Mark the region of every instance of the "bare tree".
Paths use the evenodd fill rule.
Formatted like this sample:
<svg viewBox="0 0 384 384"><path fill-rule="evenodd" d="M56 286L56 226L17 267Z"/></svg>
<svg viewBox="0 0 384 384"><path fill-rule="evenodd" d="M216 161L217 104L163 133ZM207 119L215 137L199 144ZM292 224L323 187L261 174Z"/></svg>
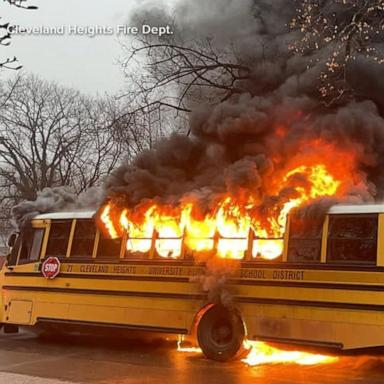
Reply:
<svg viewBox="0 0 384 384"><path fill-rule="evenodd" d="M3 90L5 100L0 111L0 179L3 190L2 201L10 199L15 202L25 199L32 200L36 198L36 192L46 187L67 185L79 192L96 184L101 177L109 173L119 159L122 152L122 146L114 138L110 123L106 119L108 111L102 101L85 98L76 91L59 87L32 76L19 75L17 79L8 81Z"/></svg>
<svg viewBox="0 0 384 384"><path fill-rule="evenodd" d="M125 97L122 103L114 102L113 115L114 115L112 129L117 140L122 143L124 150L124 154L125 160L129 161L142 151L152 148L158 141L168 133L166 124L164 122L164 118L160 113L158 108L145 107L145 101L142 107L138 108L134 111L130 110L127 113L127 104L132 106Z"/></svg>
<svg viewBox="0 0 384 384"><path fill-rule="evenodd" d="M150 35L139 36L132 44L122 44L124 58L121 62L127 78L129 96L138 95L126 113L132 113L143 110L165 116L172 113L177 117L184 117L196 104L215 104L245 92L264 93L279 87L279 76L274 80L269 78L260 79L260 72L256 72L259 77L256 82L255 71L262 71L263 61L269 66L275 65L284 70L287 61L293 55L298 54L303 56L309 67L314 66L321 68L318 89L325 104L344 101L354 97L355 90L348 77L354 61L359 58L370 59L373 63L384 64L384 56L381 45L384 32L384 0L291 0L297 9L292 12L295 16L291 20L287 19L287 30L280 35L266 25L271 22L268 18L268 5L254 14L255 24L260 26L261 32L255 35L255 45L259 45L262 53L252 57L253 52L245 52L237 40L221 44L213 37L199 37L199 32L188 37L183 34L183 27L174 23L173 29L178 33L159 37ZM291 42L287 53L268 47L282 37ZM289 38L289 26L295 31ZM253 86L249 88L251 81Z"/></svg>
<svg viewBox="0 0 384 384"><path fill-rule="evenodd" d="M12 36L10 32L11 26L9 22L0 25L0 46L6 46L10 45L11 38ZM18 64L18 61L16 57L11 58L7 58L1 61L0 62L0 68L6 69L17 70L21 69L22 66ZM37 9L37 7L33 5L28 5L26 4L28 0L2 0L10 5L15 7L24 9L31 10Z"/></svg>
<svg viewBox="0 0 384 384"><path fill-rule="evenodd" d="M158 130L152 130L151 116L146 114L126 114L122 105L113 98L99 98L85 97L75 90L62 87L50 82L44 81L35 76L19 73L15 79L10 80L0 88L0 232L9 233L12 206L24 200L35 200L38 192L47 187L58 187L67 186L77 194L101 183L104 176L108 175L119 162L129 161L138 153L153 146L161 134Z"/></svg>
<svg viewBox="0 0 384 384"><path fill-rule="evenodd" d="M37 7L33 5L27 5L28 0L3 0L8 3L10 3L9 4L19 8L27 9L31 10L32 9L37 9Z"/></svg>
<svg viewBox="0 0 384 384"><path fill-rule="evenodd" d="M177 90L176 97L164 95L157 103L184 111L190 111L188 98L197 98L201 102L201 89L211 89L215 91L215 100L218 94L221 101L227 99L233 94L243 92L243 89L237 88L237 81L248 78L249 72L248 66L239 63L231 47L220 51L216 50L212 45L210 39L192 41L188 43L177 41L170 35L157 41L147 35L138 38L133 47L122 46L128 55L122 63L124 69L134 64L138 65L144 61L146 66L146 70L150 76L140 77L140 86L143 92L159 94L159 89Z"/></svg>
<svg viewBox="0 0 384 384"><path fill-rule="evenodd" d="M129 103L131 107L127 113L131 115L144 114L151 116L158 116L160 122L164 118L178 119L178 125L185 126L185 113L189 113L194 103L215 103L226 100L233 95L244 92L240 85L241 81L249 77L249 67L236 56L232 46L218 51L212 44L211 38L186 42L176 39L171 35L159 38L147 35L138 37L131 46L122 44L124 58L121 63L126 75L126 81L129 85L127 94L123 95L131 98Z"/></svg>
<svg viewBox="0 0 384 384"><path fill-rule="evenodd" d="M315 52L326 52L324 64L325 67L321 74L321 83L319 90L329 105L353 96L353 90L348 81L348 72L351 62L360 57L364 57L380 64L384 64L384 52L378 48L378 43L382 42L384 31L384 0L298 0L296 14L291 23L291 28L301 31L301 38L290 46L294 52L306 55L314 55L309 65L316 65L319 59Z"/></svg>

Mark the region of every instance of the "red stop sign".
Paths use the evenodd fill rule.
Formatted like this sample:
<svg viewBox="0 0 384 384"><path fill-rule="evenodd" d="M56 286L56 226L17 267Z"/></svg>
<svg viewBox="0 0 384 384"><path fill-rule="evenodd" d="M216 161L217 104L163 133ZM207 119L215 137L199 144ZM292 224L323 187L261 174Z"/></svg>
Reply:
<svg viewBox="0 0 384 384"><path fill-rule="evenodd" d="M59 273L61 264L59 259L56 257L50 256L52 257L49 257L43 262L41 271L42 271L43 276L48 279L52 279L56 277Z"/></svg>

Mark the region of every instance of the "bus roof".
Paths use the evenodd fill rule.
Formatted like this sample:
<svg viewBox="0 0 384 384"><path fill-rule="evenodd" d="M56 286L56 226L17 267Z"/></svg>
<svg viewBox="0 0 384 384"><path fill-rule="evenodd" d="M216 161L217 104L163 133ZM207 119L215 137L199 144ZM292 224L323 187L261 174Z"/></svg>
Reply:
<svg viewBox="0 0 384 384"><path fill-rule="evenodd" d="M328 212L330 214L353 214L376 213L384 213L384 204L361 204L359 205L336 205L331 207ZM37 215L34 219L54 220L73 219L92 219L97 211L69 211L67 212L61 212L49 213Z"/></svg>
<svg viewBox="0 0 384 384"><path fill-rule="evenodd" d="M384 213L384 204L360 204L358 205L335 205L330 208L328 212L330 214L353 214L376 213Z"/></svg>
<svg viewBox="0 0 384 384"><path fill-rule="evenodd" d="M97 211L69 211L67 212L60 212L41 214L34 217L34 219L38 219L36 220L42 219L46 220L49 219L53 220L72 219L92 219L96 212Z"/></svg>

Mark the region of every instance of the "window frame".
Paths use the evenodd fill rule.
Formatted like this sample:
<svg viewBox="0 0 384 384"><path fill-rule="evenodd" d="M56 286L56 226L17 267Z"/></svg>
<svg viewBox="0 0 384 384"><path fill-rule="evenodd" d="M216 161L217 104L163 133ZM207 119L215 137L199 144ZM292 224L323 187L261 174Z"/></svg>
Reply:
<svg viewBox="0 0 384 384"><path fill-rule="evenodd" d="M36 227L35 229L34 227L34 232L31 247L29 253L29 261L32 262L36 262L40 260L42 252L46 230L46 228L44 227ZM36 256L37 257L33 259L31 258L35 243L36 239L36 235L38 231L41 233L40 239L38 239L39 245L38 243L38 248Z"/></svg>
<svg viewBox="0 0 384 384"><path fill-rule="evenodd" d="M70 252L72 241L73 235L74 223L75 219L61 219L57 220L52 220L49 222L48 231L48 237L46 241L44 252L44 256L45 258L50 257L57 257L60 259L64 259L68 256L68 252ZM69 232L66 249L64 254L60 255L54 254L48 254L48 249L52 234L52 225L56 224L60 224L58 223L68 223L69 225Z"/></svg>
<svg viewBox="0 0 384 384"><path fill-rule="evenodd" d="M19 260L20 256L21 246L21 233L19 232L17 232L17 237L13 246L10 250L9 255L9 257L7 257L7 266L12 267L12 268L18 265Z"/></svg>
<svg viewBox="0 0 384 384"><path fill-rule="evenodd" d="M45 241L45 237L47 232L47 226L43 225L32 225L29 229L25 231L19 232L15 244L17 254L14 255L15 259L12 264L9 264L9 266L14 267L14 266L30 264L38 262L41 258L44 245ZM31 230L31 243L27 251L27 258L21 258L22 254L23 244L23 240L26 232ZM31 259L33 247L35 243L35 236L38 230L41 234L39 241L39 246L36 257L37 258Z"/></svg>
<svg viewBox="0 0 384 384"><path fill-rule="evenodd" d="M96 241L98 241L97 236L98 229L95 222L92 218L86 218L84 219L74 219L71 226L70 231L68 249L67 247L66 257L75 260L92 260L95 256L95 251ZM93 237L92 249L90 253L86 255L80 255L72 254L74 242L76 238L76 231L79 223L83 224L86 220L93 224L95 229ZM90 237L85 239L92 239Z"/></svg>
<svg viewBox="0 0 384 384"><path fill-rule="evenodd" d="M328 220L327 214L325 215L320 225L319 232L319 237L313 237L315 236L307 237L291 237L292 229L292 221L294 220L294 216L290 214L289 219L286 228L286 236L284 248L285 248L284 252L286 252L286 256L284 262L291 264L319 264L323 262L323 246L324 228ZM319 249L318 258L311 260L295 260L289 256L290 244L292 240L318 240L319 244Z"/></svg>
<svg viewBox="0 0 384 384"><path fill-rule="evenodd" d="M122 260L122 256L124 241L124 236L122 237L118 237L119 240L120 238L120 245L119 254L115 256L112 257L103 255L99 255L99 253L100 241L107 240L113 240L113 239L103 235L102 231L98 228L97 228L95 240L94 253L94 260L97 262L103 262L101 263L110 262L118 262Z"/></svg>
<svg viewBox="0 0 384 384"><path fill-rule="evenodd" d="M326 236L325 262L330 265L356 266L361 265L361 266L376 267L378 264L378 260L379 254L378 250L379 244L379 213L354 213L332 214L328 214L328 226ZM371 240L375 240L375 259L371 261L372 260L353 260L349 259L343 260L342 259L332 260L330 256L331 249L330 248L331 240L347 240L349 239L341 237L333 238L330 236L331 232L332 220L334 218L356 218L360 219L363 217L368 217L371 216L376 216L376 236ZM370 240L371 238L363 237L365 238L352 238L348 240Z"/></svg>

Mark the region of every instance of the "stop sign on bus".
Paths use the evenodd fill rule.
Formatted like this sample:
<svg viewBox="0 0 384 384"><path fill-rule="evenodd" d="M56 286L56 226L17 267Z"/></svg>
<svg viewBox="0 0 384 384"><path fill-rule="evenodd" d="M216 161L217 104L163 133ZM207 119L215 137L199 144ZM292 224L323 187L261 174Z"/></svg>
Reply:
<svg viewBox="0 0 384 384"><path fill-rule="evenodd" d="M42 271L43 276L48 279L52 279L56 277L59 273L61 264L59 259L56 257L50 256L52 257L49 257L43 262L41 271Z"/></svg>

